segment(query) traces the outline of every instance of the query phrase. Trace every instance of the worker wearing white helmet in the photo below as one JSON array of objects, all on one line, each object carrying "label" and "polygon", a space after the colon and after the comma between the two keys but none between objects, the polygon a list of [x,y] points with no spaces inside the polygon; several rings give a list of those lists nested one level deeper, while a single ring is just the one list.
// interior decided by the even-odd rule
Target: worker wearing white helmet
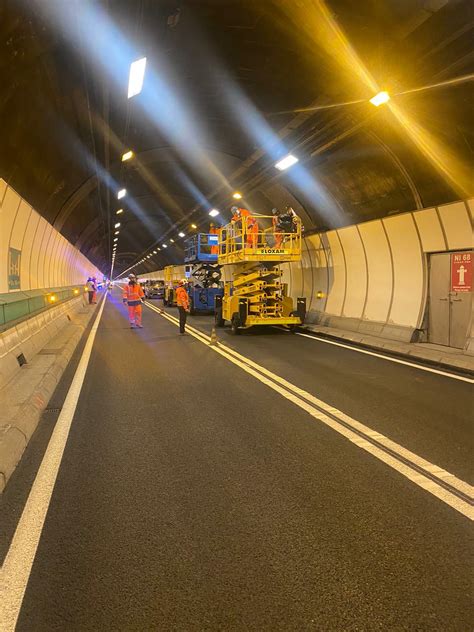
[{"label": "worker wearing white helmet", "polygon": [[139,327],[137,328],[142,328],[142,302],[144,302],[144,293],[142,287],[138,282],[135,274],[131,273],[129,276],[129,283],[123,288],[123,303],[128,305],[128,309],[130,325],[130,328]]},{"label": "worker wearing white helmet", "polygon": [[179,318],[180,334],[183,335],[185,334],[185,327],[188,314],[190,310],[189,297],[188,293],[185,288],[186,280],[187,279],[183,279],[178,282],[178,286],[176,289],[176,302],[178,309],[179,314]]}]

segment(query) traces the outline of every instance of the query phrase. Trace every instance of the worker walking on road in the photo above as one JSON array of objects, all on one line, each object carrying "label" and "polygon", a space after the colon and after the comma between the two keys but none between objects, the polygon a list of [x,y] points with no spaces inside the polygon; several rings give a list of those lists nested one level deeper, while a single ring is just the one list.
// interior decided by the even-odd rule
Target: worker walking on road
[{"label": "worker walking on road", "polygon": [[123,288],[123,303],[128,305],[130,328],[139,327],[137,328],[142,328],[142,302],[144,302],[144,293],[134,274],[129,274],[129,283]]},{"label": "worker walking on road", "polygon": [[188,294],[185,288],[185,281],[181,279],[178,283],[178,286],[176,290],[176,301],[179,313],[179,319],[180,333],[181,335],[185,334],[185,327],[187,318],[187,314],[190,312],[189,298]]}]

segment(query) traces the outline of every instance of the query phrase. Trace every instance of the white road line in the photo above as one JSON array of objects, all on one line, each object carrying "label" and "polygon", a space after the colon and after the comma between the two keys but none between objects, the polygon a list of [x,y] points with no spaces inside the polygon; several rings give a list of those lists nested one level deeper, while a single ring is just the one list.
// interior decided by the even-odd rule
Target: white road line
[{"label": "white road line", "polygon": [[312,339],[319,342],[345,348],[358,353],[369,355],[392,362],[412,367],[417,369],[451,378],[469,383],[474,383],[474,379],[458,375],[445,371],[433,368],[427,366],[404,360],[353,346],[319,337],[316,335],[306,334],[297,332],[296,335]]},{"label": "white road line", "polygon": [[76,408],[83,384],[99,324],[106,301],[105,295],[89,335],[78,366],[39,469],[0,572],[0,632],[14,632],[27,584],[50,502]]},{"label": "white road line", "polygon": [[[221,343],[217,346],[209,346],[212,350],[224,357],[307,412],[314,418],[324,423],[359,447],[365,450],[409,479],[470,519],[474,521],[474,507],[439,484],[396,458],[398,456],[410,461],[419,468],[447,483],[459,491],[471,497],[474,495],[474,489],[469,484],[404,448],[388,438],[296,386]],[[208,346],[211,337],[191,326],[187,326],[189,333]],[[175,325],[179,324],[178,319],[147,303],[148,307]],[[388,454],[382,449],[361,437],[359,432],[376,439],[380,444],[394,452],[395,456]],[[332,417],[338,417],[342,424]]]}]

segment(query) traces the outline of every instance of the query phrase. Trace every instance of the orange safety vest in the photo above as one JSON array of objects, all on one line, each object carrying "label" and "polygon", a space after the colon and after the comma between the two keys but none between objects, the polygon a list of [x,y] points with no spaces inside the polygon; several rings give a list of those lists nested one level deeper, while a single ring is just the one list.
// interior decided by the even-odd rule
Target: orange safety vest
[{"label": "orange safety vest", "polygon": [[140,304],[141,300],[144,296],[143,288],[137,283],[135,284],[129,284],[124,287],[123,292],[123,300],[126,300],[129,306],[135,306]]},{"label": "orange safety vest", "polygon": [[186,290],[183,286],[178,286],[176,290],[176,302],[178,307],[182,307],[185,309],[189,309],[189,298],[188,294]]},{"label": "orange safety vest", "polygon": [[249,210],[243,208],[239,208],[240,212],[240,216],[236,215],[235,213],[231,220],[231,221],[236,222],[240,220],[240,219],[247,218],[247,227],[251,227],[257,224],[256,220],[252,217],[252,216]]}]

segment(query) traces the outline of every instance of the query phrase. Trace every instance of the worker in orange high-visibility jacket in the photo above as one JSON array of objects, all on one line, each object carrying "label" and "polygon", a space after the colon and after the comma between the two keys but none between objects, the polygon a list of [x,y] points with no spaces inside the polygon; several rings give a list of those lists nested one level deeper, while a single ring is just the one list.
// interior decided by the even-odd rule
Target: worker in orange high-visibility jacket
[{"label": "worker in orange high-visibility jacket", "polygon": [[139,327],[137,328],[142,328],[142,302],[144,302],[144,293],[134,274],[129,274],[129,283],[123,288],[123,303],[128,305],[130,328]]},{"label": "worker in orange high-visibility jacket", "polygon": [[234,213],[230,222],[240,222],[241,226],[246,225],[246,248],[256,248],[258,241],[258,224],[255,218],[253,217],[248,209],[240,208],[235,206],[230,209]]},{"label": "worker in orange high-visibility jacket", "polygon": [[179,321],[180,333],[181,335],[185,334],[185,327],[188,314],[190,310],[190,305],[188,292],[186,290],[185,286],[186,280],[180,280],[176,289],[176,303],[178,308],[179,316]]},{"label": "worker in orange high-visibility jacket", "polygon": [[[211,222],[210,224],[209,233],[211,235],[216,235],[216,237],[219,233],[219,229],[215,226],[215,224]],[[211,245],[210,249],[210,253],[213,254],[217,255],[219,251],[219,249],[218,245]]]}]

